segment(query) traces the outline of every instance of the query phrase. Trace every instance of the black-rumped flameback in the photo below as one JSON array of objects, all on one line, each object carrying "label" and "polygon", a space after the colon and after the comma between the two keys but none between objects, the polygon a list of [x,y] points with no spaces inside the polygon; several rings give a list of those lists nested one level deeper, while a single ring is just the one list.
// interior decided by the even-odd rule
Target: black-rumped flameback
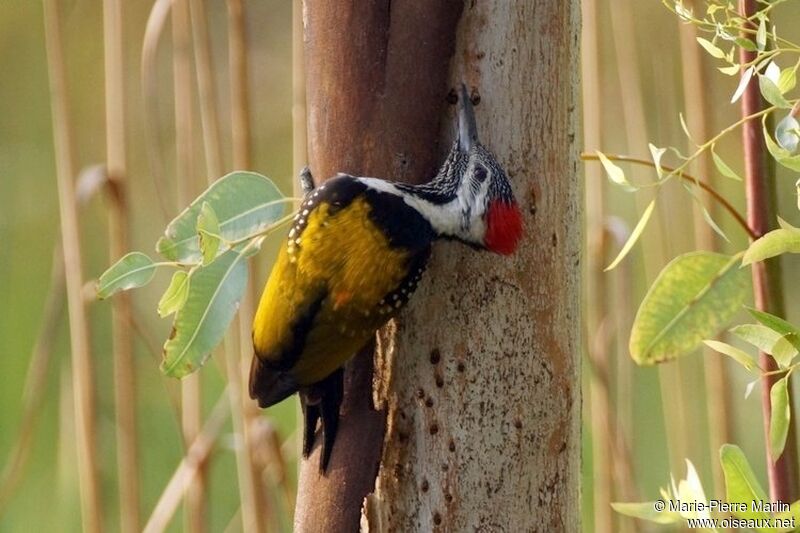
[{"label": "black-rumped flameback", "polygon": [[403,308],[418,284],[426,266],[432,243],[439,238],[453,239],[500,254],[511,254],[516,248],[522,233],[521,216],[505,173],[493,155],[479,143],[472,106],[463,84],[459,93],[459,136],[434,180],[423,185],[412,185],[368,177],[339,175],[314,189],[310,184],[266,284],[253,323],[254,356],[250,376],[250,395],[266,408],[299,391],[305,419],[303,454],[307,457],[314,444],[317,422],[321,420],[323,439],[320,468],[324,471],[330,458],[338,424],[344,364],[373,338],[376,331]]}]

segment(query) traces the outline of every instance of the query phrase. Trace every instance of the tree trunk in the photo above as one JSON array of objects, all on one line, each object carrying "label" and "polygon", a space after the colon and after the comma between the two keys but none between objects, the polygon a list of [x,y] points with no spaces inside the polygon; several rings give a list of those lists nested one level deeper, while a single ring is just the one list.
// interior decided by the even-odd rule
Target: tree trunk
[{"label": "tree trunk", "polygon": [[406,312],[379,335],[373,396],[372,352],[363,353],[349,365],[342,422],[327,477],[318,476],[318,456],[302,465],[295,526],[298,531],[354,531],[358,526],[373,531],[488,530],[494,531],[579,530],[579,290],[580,232],[576,131],[579,1],[548,0],[466,3],[401,0],[372,2],[305,0],[304,11],[310,169],[319,179],[340,171],[407,181],[423,181],[432,177],[456,128],[452,112],[445,116],[447,91],[463,80],[481,103],[476,109],[480,139],[506,168],[526,218],[526,239],[511,259],[477,252],[456,243],[437,243],[429,270]]}]

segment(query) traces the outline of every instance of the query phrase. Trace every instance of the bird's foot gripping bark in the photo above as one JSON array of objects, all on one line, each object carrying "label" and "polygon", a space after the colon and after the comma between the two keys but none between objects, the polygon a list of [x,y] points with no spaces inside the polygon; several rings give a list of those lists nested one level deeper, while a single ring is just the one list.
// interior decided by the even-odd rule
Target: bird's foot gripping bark
[{"label": "bird's foot gripping bark", "polygon": [[339,410],[343,397],[343,369],[340,368],[325,379],[300,392],[300,396],[304,419],[303,458],[308,458],[315,442],[317,421],[321,419],[322,439],[322,449],[320,459],[320,471],[324,474],[327,468],[331,455],[338,428],[339,416]]}]

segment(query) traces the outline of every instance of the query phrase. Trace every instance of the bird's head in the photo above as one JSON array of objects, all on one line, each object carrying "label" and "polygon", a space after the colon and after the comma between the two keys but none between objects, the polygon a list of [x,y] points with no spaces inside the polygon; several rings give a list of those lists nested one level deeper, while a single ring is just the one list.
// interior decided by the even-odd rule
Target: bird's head
[{"label": "bird's head", "polygon": [[451,229],[452,237],[505,256],[514,252],[522,235],[522,218],[506,174],[492,153],[479,142],[473,107],[463,83],[460,89],[458,116],[458,137],[436,181],[448,181],[452,196],[447,207],[458,211],[457,224]]}]

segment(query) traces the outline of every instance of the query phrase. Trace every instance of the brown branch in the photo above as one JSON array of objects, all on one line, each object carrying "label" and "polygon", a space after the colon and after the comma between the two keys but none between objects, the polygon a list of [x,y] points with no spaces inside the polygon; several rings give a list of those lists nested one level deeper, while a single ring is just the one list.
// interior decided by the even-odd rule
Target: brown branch
[{"label": "brown branch", "polygon": [[[716,201],[731,215],[748,235],[752,239],[757,239],[758,235],[750,226],[745,219],[736,209],[736,208],[711,186],[704,181],[682,172],[674,175],[685,181],[693,183],[710,195]],[[626,162],[649,166],[656,169],[656,164],[649,160],[616,154],[604,154],[610,161]],[[599,161],[598,155],[587,153],[581,153],[581,159],[585,161]],[[661,165],[662,169],[669,173],[676,170],[672,167]]]},{"label": "brown branch", "polygon": [[[127,193],[125,182],[127,178],[125,136],[125,91],[123,42],[122,3],[118,0],[104,0],[105,89],[107,154],[106,163],[107,176],[110,194],[109,214],[109,252],[111,264],[129,251],[129,239]],[[140,530],[139,501],[138,446],[136,416],[136,385],[132,335],[129,327],[131,311],[131,294],[123,293],[112,301],[112,347],[114,366],[114,395],[116,414],[116,431],[118,476],[120,508],[120,528],[123,533],[134,533]]]},{"label": "brown branch", "polygon": [[168,196],[166,190],[166,174],[165,165],[161,151],[163,143],[159,121],[157,61],[158,45],[172,6],[172,0],[155,0],[146,25],[142,48],[141,72],[143,107],[143,118],[145,133],[144,138],[150,173],[152,177],[156,192],[158,204],[164,220],[169,220]]},{"label": "brown branch", "polygon": [[[234,433],[241,444],[236,453],[237,472],[239,485],[242,525],[245,531],[263,532],[267,530],[266,520],[270,513],[263,483],[259,483],[260,473],[253,459],[253,440],[250,434],[250,420],[258,416],[258,408],[244,392],[242,363],[252,358],[251,328],[254,312],[255,269],[252,263],[248,265],[249,271],[248,282],[239,306],[238,316],[231,327],[229,335],[234,342],[226,342],[225,353]],[[230,101],[233,165],[234,169],[251,169],[251,135],[246,24],[245,7],[242,0],[227,0]]]},{"label": "brown branch", "polygon": [[[774,205],[771,200],[774,196],[774,179],[766,174],[766,154],[760,123],[751,119],[742,125],[745,166],[745,188],[748,223],[756,239],[768,232],[775,219]],[[767,445],[767,468],[770,490],[770,496],[773,501],[793,502],[797,498],[798,454],[795,417],[792,418],[784,451],[780,458],[772,458]],[[780,263],[777,259],[765,262],[757,262],[752,265],[754,300],[757,309],[785,317]],[[758,84],[751,79],[742,97],[742,116],[746,117],[763,110],[763,103]],[[772,386],[781,376],[767,373],[762,380],[762,409],[764,421],[765,442],[769,442],[769,427],[771,415],[770,391]],[[758,5],[757,0],[739,0],[739,10],[742,16],[749,17],[757,13]],[[778,365],[768,353],[760,352],[760,366],[768,372],[776,370]],[[742,63],[753,61],[757,54],[740,48],[740,59]]]},{"label": "brown branch", "polygon": [[75,196],[74,179],[76,169],[67,89],[58,0],[45,0],[43,4],[45,43],[47,56],[54,140],[56,156],[56,171],[69,319],[77,450],[77,458],[82,517],[84,530],[92,533],[101,531],[103,523],[95,439],[96,435],[93,369],[88,319],[82,293],[83,281],[80,230]]}]

